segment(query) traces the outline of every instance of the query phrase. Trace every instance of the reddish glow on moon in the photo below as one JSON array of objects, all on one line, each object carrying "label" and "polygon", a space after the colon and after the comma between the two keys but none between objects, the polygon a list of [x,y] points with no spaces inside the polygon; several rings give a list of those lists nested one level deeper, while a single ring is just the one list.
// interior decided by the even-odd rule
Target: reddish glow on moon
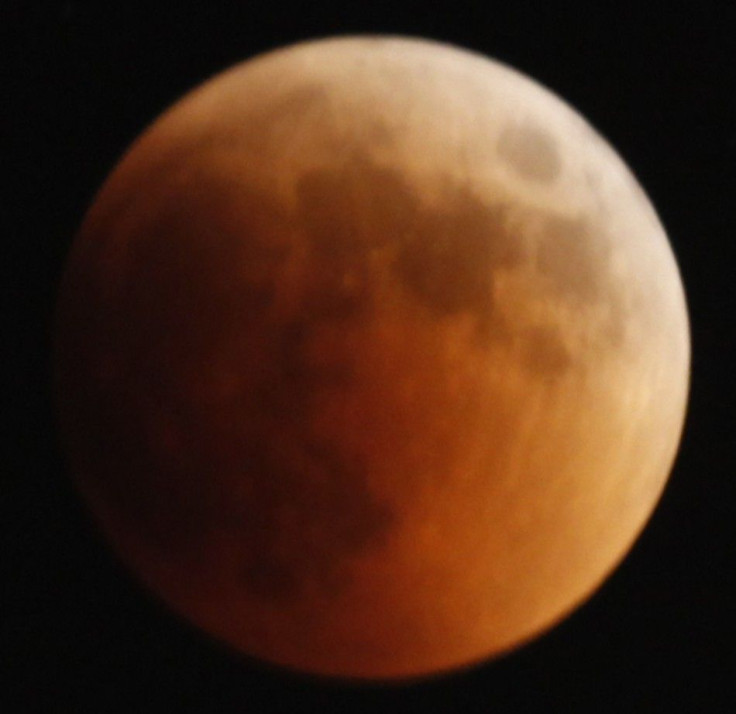
[{"label": "reddish glow on moon", "polygon": [[74,243],[59,296],[55,361],[60,426],[74,480],[104,532],[130,569],[177,612],[221,640],[255,657],[304,671],[355,679],[426,675],[472,664],[515,647],[559,621],[594,591],[626,553],[650,515],[666,482],[679,443],[687,397],[690,349],[686,308],[679,273],[662,226],[638,182],[610,146],[572,109],[531,79],[494,61],[446,45],[398,38],[346,38],[306,43],[258,57],[218,76],[180,101],[137,140],[102,187]]}]

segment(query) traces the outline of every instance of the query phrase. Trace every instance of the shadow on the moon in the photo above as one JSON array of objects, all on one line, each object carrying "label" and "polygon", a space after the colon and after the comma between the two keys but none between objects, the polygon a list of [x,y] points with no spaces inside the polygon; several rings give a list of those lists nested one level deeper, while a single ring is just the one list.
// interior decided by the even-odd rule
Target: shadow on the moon
[{"label": "shadow on the moon", "polygon": [[[440,208],[427,204],[403,175],[356,152],[337,168],[308,171],[296,185],[296,206],[289,208],[263,192],[224,180],[197,154],[180,156],[187,173],[166,162],[157,167],[156,192],[174,192],[177,199],[147,196],[144,207],[129,205],[124,194],[114,212],[92,221],[89,230],[110,232],[92,263],[115,278],[101,284],[96,276],[73,276],[78,325],[66,327],[68,345],[87,345],[79,356],[62,347],[67,388],[76,395],[70,423],[83,424],[89,457],[83,468],[147,540],[196,566],[204,556],[200,545],[213,533],[228,531],[241,559],[240,582],[255,598],[295,598],[304,588],[335,595],[350,583],[350,559],[380,546],[401,517],[371,492],[366,464],[349,450],[313,433],[310,419],[319,395],[349,390],[354,383],[353,355],[348,348],[313,358],[313,337],[326,329],[340,337],[380,318],[379,298],[390,284],[391,301],[412,301],[436,321],[472,316],[478,344],[486,348],[514,340],[527,345],[521,365],[545,380],[568,373],[575,361],[557,325],[514,325],[496,302],[495,283],[500,272],[526,271],[527,264],[550,300],[587,305],[611,300],[607,236],[594,234],[587,223],[545,211],[486,204],[463,185],[448,186]],[[302,280],[292,284],[284,277],[298,250]],[[136,239],[122,248],[117,242],[111,220]],[[95,334],[97,343],[89,347],[83,334]],[[100,376],[91,388],[84,373]],[[127,323],[129,313],[139,318],[135,325]]]}]

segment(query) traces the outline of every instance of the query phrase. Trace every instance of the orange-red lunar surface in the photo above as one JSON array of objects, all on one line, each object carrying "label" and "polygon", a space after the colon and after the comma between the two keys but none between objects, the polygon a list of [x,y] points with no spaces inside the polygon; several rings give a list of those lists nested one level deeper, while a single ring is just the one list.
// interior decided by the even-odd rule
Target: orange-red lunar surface
[{"label": "orange-red lunar surface", "polygon": [[101,189],[72,248],[59,299],[55,357],[60,428],[76,483],[107,537],[133,572],[176,611],[216,637],[257,658],[307,672],[350,678],[388,678],[426,675],[475,663],[524,642],[555,623],[590,595],[627,552],[655,506],[673,463],[683,423],[689,379],[689,330],[681,280],[666,235],[643,190],[615,152],[578,114],[549,91],[512,69],[472,53],[427,41],[364,37],[315,41],[266,54],[218,76],[177,103],[135,142]]}]

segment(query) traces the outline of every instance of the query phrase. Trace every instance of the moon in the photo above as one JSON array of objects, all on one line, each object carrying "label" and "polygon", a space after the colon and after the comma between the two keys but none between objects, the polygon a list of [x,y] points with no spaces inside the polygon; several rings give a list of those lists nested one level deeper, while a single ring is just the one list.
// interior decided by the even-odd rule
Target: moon
[{"label": "moon", "polygon": [[663,492],[680,440],[689,387],[690,337],[683,286],[665,231],[640,184],[609,144],[570,106],[527,76],[494,60],[441,43],[409,38],[367,36],[314,40],[264,54],[214,77],[172,106],[136,140],[101,188],[73,244],[58,296],[54,360],[59,429],[73,479],[105,536],[133,574],[181,616],[236,650],[283,667],[329,677],[382,680],[433,675],[487,661],[545,632],[588,598],[628,552]]}]

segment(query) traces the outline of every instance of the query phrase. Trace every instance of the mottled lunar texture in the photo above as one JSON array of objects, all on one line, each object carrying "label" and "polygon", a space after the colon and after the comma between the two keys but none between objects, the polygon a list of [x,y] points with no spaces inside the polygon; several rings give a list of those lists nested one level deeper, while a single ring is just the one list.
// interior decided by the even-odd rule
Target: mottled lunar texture
[{"label": "mottled lunar texture", "polygon": [[59,298],[55,358],[60,425],[74,479],[105,534],[132,571],[178,613],[249,655],[309,672],[361,679],[425,675],[467,665],[507,650],[547,629],[590,595],[628,550],[656,503],[671,467],[682,427],[688,385],[689,337],[683,290],[666,236],[642,189],[614,151],[569,106],[523,75],[483,57],[435,43],[395,38],[348,38],[306,43],[255,58],[211,80],[165,113],[129,150],[96,197],[71,252]]}]

